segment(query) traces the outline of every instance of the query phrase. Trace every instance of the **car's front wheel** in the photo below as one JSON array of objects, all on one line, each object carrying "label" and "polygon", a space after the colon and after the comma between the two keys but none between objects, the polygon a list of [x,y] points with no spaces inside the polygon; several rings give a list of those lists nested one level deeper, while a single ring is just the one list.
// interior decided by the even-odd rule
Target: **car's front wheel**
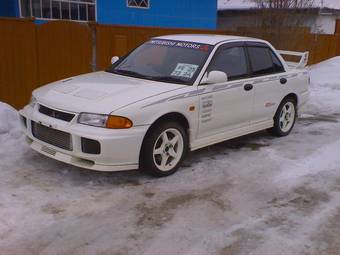
[{"label": "car's front wheel", "polygon": [[176,172],[186,153],[188,149],[188,137],[186,132],[183,127],[175,122],[167,122],[158,125],[150,130],[147,135],[143,143],[140,161],[141,169],[146,171],[153,175],[161,177],[170,175]]}]

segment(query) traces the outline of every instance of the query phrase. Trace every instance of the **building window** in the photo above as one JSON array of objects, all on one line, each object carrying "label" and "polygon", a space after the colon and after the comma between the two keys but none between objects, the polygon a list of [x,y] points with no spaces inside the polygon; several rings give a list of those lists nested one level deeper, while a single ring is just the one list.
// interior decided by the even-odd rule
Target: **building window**
[{"label": "building window", "polygon": [[127,0],[127,5],[128,7],[139,8],[149,8],[150,6],[149,0]]},{"label": "building window", "polygon": [[44,19],[60,19],[80,21],[96,21],[96,15],[95,13],[96,9],[96,0],[20,0],[21,12],[21,17],[34,17]]}]

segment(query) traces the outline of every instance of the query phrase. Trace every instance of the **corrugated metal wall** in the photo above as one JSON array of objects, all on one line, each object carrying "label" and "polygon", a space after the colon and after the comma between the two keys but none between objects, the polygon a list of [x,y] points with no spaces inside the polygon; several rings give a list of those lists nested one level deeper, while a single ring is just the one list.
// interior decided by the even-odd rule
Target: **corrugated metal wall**
[{"label": "corrugated metal wall", "polygon": [[38,64],[35,26],[32,22],[25,20],[19,20],[1,19],[0,22],[0,100],[8,103],[17,108],[22,106],[24,102],[27,102],[33,89],[38,86]]},{"label": "corrugated metal wall", "polygon": [[91,28],[85,24],[61,21],[48,23],[43,25],[35,25],[32,20],[18,19],[0,19],[0,100],[8,103],[17,108],[24,106],[28,102],[31,93],[33,89],[47,83],[74,75],[91,72],[92,56]]}]

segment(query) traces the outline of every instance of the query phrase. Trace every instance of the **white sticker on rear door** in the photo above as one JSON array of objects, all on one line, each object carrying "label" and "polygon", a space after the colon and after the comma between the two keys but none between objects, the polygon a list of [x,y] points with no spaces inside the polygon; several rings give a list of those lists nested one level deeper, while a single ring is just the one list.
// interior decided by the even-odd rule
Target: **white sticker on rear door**
[{"label": "white sticker on rear door", "polygon": [[182,63],[178,63],[176,67],[172,73],[171,72],[171,76],[183,77],[186,78],[191,79],[198,68],[199,67],[198,65]]}]

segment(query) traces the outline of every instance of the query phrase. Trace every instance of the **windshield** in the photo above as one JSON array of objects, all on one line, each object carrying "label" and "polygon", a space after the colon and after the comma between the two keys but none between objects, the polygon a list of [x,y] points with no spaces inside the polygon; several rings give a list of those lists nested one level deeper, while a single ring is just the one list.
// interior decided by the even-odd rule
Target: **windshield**
[{"label": "windshield", "polygon": [[107,71],[117,74],[150,80],[175,83],[187,85],[192,85],[203,66],[213,47],[212,45],[188,42],[155,39],[145,43],[137,48],[124,58],[117,63],[111,66]]}]

